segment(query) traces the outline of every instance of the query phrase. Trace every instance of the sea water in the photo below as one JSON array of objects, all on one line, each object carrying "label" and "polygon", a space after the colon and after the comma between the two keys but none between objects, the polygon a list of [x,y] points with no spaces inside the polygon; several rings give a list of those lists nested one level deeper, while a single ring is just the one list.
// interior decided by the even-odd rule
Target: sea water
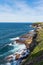
[{"label": "sea water", "polygon": [[[22,46],[23,45],[19,46],[21,45],[9,46],[5,46],[13,41],[9,40],[12,39],[16,37],[18,37],[30,31],[31,30],[33,30],[32,25],[31,27],[32,23],[0,23],[0,57],[4,57],[3,58],[8,55],[12,53],[14,53],[18,50],[20,49],[18,48]],[[10,63],[6,63],[5,65],[12,65],[10,64],[14,65],[12,64],[17,65],[13,63],[14,64]],[[18,63],[21,61],[14,61],[15,63],[19,62]]]}]

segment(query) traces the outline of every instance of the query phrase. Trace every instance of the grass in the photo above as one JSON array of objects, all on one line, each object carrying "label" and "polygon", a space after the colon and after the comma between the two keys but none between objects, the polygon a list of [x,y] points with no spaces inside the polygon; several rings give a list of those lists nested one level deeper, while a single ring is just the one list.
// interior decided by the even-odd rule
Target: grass
[{"label": "grass", "polygon": [[41,60],[40,58],[43,54],[43,29],[39,29],[37,33],[38,34],[36,40],[38,44],[30,54],[26,60],[25,63],[24,61],[22,65],[28,65],[26,64],[30,65],[31,64],[27,64],[30,62],[34,63],[32,64],[31,65],[43,65],[43,56]]}]

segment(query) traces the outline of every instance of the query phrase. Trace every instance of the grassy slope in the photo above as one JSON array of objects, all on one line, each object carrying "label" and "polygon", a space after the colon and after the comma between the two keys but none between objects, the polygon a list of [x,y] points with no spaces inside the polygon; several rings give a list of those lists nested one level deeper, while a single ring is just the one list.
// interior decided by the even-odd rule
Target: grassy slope
[{"label": "grassy slope", "polygon": [[[31,53],[26,60],[22,65],[39,65],[43,65],[43,29],[39,29],[38,33],[37,31],[38,35],[36,39],[38,43],[38,44],[34,49],[32,53],[31,51]],[[32,64],[30,64],[30,63],[31,63]]]}]

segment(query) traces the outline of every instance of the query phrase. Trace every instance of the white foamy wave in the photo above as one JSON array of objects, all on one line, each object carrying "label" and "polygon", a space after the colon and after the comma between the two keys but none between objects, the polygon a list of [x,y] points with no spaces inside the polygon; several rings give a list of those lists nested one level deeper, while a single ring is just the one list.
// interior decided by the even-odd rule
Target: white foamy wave
[{"label": "white foamy wave", "polygon": [[18,37],[14,38],[10,38],[10,40],[16,40],[20,38]]},{"label": "white foamy wave", "polygon": [[11,63],[9,62],[4,65],[11,65]]}]

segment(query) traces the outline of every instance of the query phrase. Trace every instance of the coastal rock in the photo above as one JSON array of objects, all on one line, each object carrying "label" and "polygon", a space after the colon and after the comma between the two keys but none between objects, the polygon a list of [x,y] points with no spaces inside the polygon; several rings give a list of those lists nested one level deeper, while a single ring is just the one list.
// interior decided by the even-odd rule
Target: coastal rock
[{"label": "coastal rock", "polygon": [[4,59],[8,62],[9,62],[13,59],[13,55],[10,55],[8,56]]},{"label": "coastal rock", "polygon": [[18,60],[20,58],[20,54],[16,54],[16,58],[14,59]]}]

